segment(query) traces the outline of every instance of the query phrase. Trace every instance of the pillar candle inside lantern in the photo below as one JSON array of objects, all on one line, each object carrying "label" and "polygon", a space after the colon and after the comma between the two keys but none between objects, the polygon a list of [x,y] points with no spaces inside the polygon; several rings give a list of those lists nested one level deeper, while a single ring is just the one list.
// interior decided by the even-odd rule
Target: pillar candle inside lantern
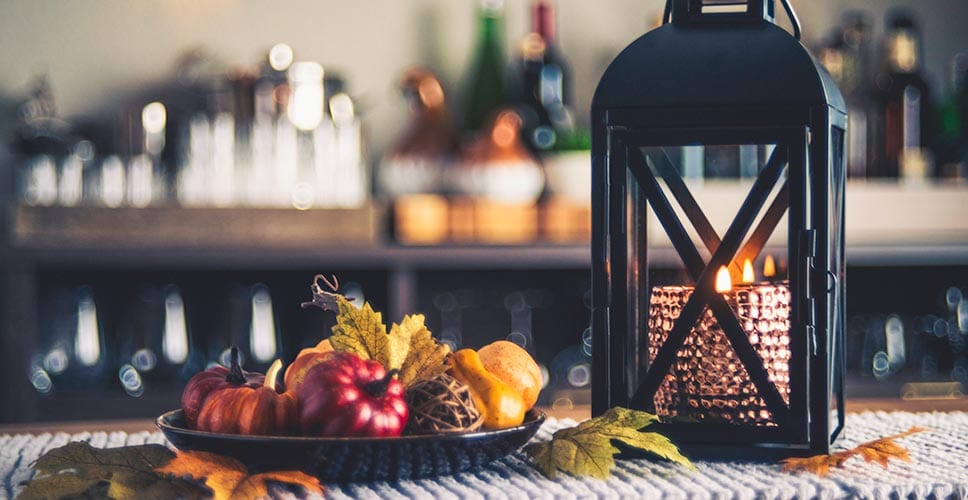
[{"label": "pillar candle inside lantern", "polygon": [[[655,408],[659,416],[672,420],[719,422],[744,425],[775,425],[765,402],[759,395],[746,370],[708,306],[691,330],[677,354],[671,370],[665,377],[654,397]],[[789,404],[790,320],[790,289],[787,281],[764,283],[746,283],[723,287],[717,278],[717,292],[723,294],[767,372],[771,383],[775,384],[784,400]],[[651,364],[667,338],[694,288],[690,286],[659,286],[652,289],[650,302],[648,358]],[[728,281],[729,273],[722,268],[721,272]],[[743,280],[753,281],[752,276],[746,275]]]}]

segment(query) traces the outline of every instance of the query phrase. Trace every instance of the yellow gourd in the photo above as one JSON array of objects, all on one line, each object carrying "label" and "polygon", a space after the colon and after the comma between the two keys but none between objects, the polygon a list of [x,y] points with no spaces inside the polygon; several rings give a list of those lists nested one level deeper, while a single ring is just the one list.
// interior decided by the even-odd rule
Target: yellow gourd
[{"label": "yellow gourd", "polygon": [[520,393],[515,390],[485,369],[478,353],[471,349],[461,349],[451,355],[450,360],[452,375],[469,387],[471,395],[478,410],[482,413],[484,418],[482,426],[488,429],[500,429],[520,425],[523,421],[527,408]]}]

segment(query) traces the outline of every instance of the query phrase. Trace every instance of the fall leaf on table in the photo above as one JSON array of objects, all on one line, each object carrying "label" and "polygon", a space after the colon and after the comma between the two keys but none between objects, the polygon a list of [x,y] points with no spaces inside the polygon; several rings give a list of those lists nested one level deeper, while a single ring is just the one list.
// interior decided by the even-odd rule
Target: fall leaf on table
[{"label": "fall leaf on table", "polygon": [[33,463],[35,474],[18,497],[25,500],[55,498],[113,498],[117,500],[156,498],[205,498],[209,496],[205,489],[183,480],[168,478],[157,474],[152,470],[167,463],[176,455],[162,445],[146,445],[101,449],[82,442],[71,442],[64,446],[50,450]]},{"label": "fall leaf on table", "polygon": [[561,471],[577,476],[589,475],[601,479],[608,478],[615,463],[614,456],[622,451],[612,443],[616,441],[630,447],[690,468],[695,468],[691,463],[668,438],[656,432],[643,430],[658,420],[656,416],[645,412],[616,407],[597,417],[586,420],[576,426],[556,431],[550,441],[534,443],[525,447],[524,451],[538,468],[546,475],[553,478]]},{"label": "fall leaf on table", "polygon": [[919,432],[930,430],[920,427],[913,427],[904,432],[863,443],[851,449],[827,455],[819,455],[803,458],[788,458],[783,461],[783,472],[798,471],[810,472],[822,477],[827,475],[832,467],[842,467],[847,460],[855,456],[861,456],[867,463],[876,462],[887,468],[890,459],[898,459],[906,461],[911,461],[908,450],[894,441]]},{"label": "fall leaf on table", "polygon": [[336,280],[323,280],[333,291],[323,290],[317,282],[322,276],[317,276],[312,284],[313,301],[308,303],[337,313],[337,324],[333,326],[333,334],[329,340],[335,351],[351,352],[363,358],[376,360],[389,369],[400,369],[399,379],[406,387],[416,381],[432,378],[447,370],[446,358],[449,353],[449,346],[438,342],[424,324],[425,318],[422,314],[406,315],[400,324],[393,324],[388,333],[381,314],[373,310],[369,303],[365,303],[358,309],[347,298],[335,292],[338,287]]},{"label": "fall leaf on table", "polygon": [[323,489],[317,478],[300,471],[274,471],[250,475],[245,465],[232,458],[206,452],[185,451],[180,453],[165,465],[154,470],[159,473],[201,481],[212,491],[215,500],[264,498],[269,496],[268,484],[272,482],[281,483],[301,487],[305,493],[322,494]]}]

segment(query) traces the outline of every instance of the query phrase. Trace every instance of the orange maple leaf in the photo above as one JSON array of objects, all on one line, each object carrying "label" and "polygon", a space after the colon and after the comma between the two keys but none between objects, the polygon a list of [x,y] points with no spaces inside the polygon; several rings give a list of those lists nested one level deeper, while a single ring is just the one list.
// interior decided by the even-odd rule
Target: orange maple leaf
[{"label": "orange maple leaf", "polygon": [[784,472],[797,471],[804,471],[813,473],[821,477],[827,476],[831,467],[841,467],[850,458],[854,456],[860,456],[867,462],[877,462],[886,468],[890,459],[898,459],[906,461],[911,461],[908,450],[893,441],[913,434],[930,430],[922,427],[913,427],[904,432],[863,443],[851,449],[827,455],[819,455],[803,458],[787,458],[782,461]]},{"label": "orange maple leaf", "polygon": [[268,498],[268,482],[277,482],[299,486],[307,493],[322,494],[323,488],[318,479],[300,471],[274,471],[250,475],[246,466],[236,459],[206,452],[186,451],[177,453],[176,457],[162,467],[155,469],[156,472],[200,481],[212,491],[215,500]]}]

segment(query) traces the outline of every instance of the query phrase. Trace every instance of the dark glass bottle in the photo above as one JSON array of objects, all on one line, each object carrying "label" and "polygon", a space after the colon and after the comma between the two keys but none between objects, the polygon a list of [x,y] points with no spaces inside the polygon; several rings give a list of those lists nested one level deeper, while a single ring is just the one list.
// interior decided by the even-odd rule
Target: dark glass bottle
[{"label": "dark glass bottle", "polygon": [[569,110],[571,103],[571,68],[557,44],[557,30],[554,4],[549,0],[536,0],[532,5],[532,31],[522,40],[520,59],[520,111],[523,121],[522,131],[529,147],[536,152],[546,151],[554,147],[561,132],[573,128],[573,121]]},{"label": "dark glass bottle", "polygon": [[951,92],[946,99],[942,107],[941,114],[939,137],[936,156],[939,167],[939,177],[962,180],[968,175],[968,53],[960,53],[954,57],[951,68],[952,74],[952,82]]},{"label": "dark glass bottle", "polygon": [[443,87],[436,75],[424,68],[414,67],[405,71],[398,86],[410,103],[410,120],[395,142],[387,151],[381,160],[377,180],[381,192],[391,196],[445,191],[446,166],[456,153],[458,145]]},{"label": "dark glass bottle", "polygon": [[482,0],[478,12],[478,41],[473,63],[469,76],[464,102],[463,133],[471,135],[482,130],[490,117],[498,108],[508,103],[508,92],[505,77],[505,59],[503,41],[503,0]]},{"label": "dark glass bottle", "polygon": [[848,176],[852,178],[864,178],[867,174],[871,144],[869,115],[873,106],[871,90],[872,84],[872,71],[870,55],[870,23],[866,12],[854,11],[845,14],[841,40],[843,57],[842,78],[840,84],[848,109],[847,152]]},{"label": "dark glass bottle", "polygon": [[926,153],[931,144],[933,122],[931,116],[932,104],[930,90],[922,75],[920,68],[920,33],[912,14],[902,11],[896,11],[891,14],[885,41],[885,56],[883,70],[876,76],[877,118],[872,124],[878,126],[875,156],[871,159],[869,176],[895,178],[902,176],[909,178],[922,178],[930,175],[930,159]]}]

